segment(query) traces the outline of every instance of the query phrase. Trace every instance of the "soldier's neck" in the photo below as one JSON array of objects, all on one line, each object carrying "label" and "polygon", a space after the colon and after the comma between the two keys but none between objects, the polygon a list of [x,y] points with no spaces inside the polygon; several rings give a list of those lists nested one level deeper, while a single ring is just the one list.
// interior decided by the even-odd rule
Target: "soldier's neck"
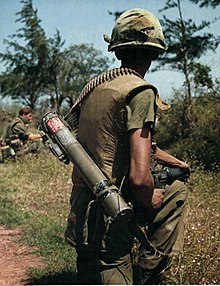
[{"label": "soldier's neck", "polygon": [[143,79],[146,73],[149,68],[149,66],[137,64],[135,63],[130,62],[132,63],[122,63],[121,67],[125,68],[129,68],[135,71],[142,76]]}]

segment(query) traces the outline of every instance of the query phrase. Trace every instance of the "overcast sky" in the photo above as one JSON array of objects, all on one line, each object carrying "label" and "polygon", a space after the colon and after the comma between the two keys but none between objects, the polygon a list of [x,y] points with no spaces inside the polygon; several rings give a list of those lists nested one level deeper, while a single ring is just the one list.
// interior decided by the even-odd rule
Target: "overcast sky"
[{"label": "overcast sky", "polygon": [[[42,20],[41,24],[45,31],[48,37],[52,36],[56,33],[56,29],[59,30],[62,38],[65,42],[65,47],[76,44],[86,43],[93,44],[95,48],[101,50],[104,55],[112,58],[113,54],[107,52],[107,44],[103,39],[103,34],[107,34],[110,36],[112,28],[114,24],[114,17],[109,15],[108,11],[114,12],[117,11],[122,11],[133,8],[144,8],[154,13],[158,18],[162,18],[162,13],[158,11],[164,6],[166,0],[33,0],[33,6],[38,9],[38,17]],[[19,0],[0,0],[0,52],[5,52],[6,47],[3,43],[4,39],[16,32],[17,28],[21,27],[21,23],[15,23],[17,18],[16,13],[21,10],[22,6]],[[152,73],[149,70],[146,79],[156,85],[162,96],[166,98],[170,96],[172,89],[180,87],[183,79],[179,73],[170,71],[163,71]],[[182,1],[183,15],[185,19],[192,18],[197,24],[204,20],[212,20],[216,17],[220,17],[220,7],[214,9],[210,8],[200,8],[187,0]],[[203,59],[203,63],[211,66],[214,76],[219,77],[220,65],[220,46],[215,54],[211,53]],[[219,24],[220,20],[213,24],[209,32],[216,34],[220,34]],[[173,9],[166,12],[166,16],[174,19],[178,17],[177,10]],[[4,70],[3,64],[0,62],[0,73]],[[119,66],[117,60],[114,66]]]}]

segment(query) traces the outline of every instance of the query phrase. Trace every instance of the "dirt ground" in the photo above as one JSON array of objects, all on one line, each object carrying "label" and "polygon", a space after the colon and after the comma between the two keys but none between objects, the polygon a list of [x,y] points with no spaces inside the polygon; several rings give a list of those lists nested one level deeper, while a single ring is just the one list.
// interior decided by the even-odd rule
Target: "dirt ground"
[{"label": "dirt ground", "polygon": [[43,261],[37,256],[30,253],[33,252],[33,249],[26,246],[21,245],[20,242],[21,228],[9,229],[5,228],[4,226],[0,226],[0,285],[2,286],[21,285],[25,285],[28,278],[28,269],[31,267],[39,267],[43,266]]}]

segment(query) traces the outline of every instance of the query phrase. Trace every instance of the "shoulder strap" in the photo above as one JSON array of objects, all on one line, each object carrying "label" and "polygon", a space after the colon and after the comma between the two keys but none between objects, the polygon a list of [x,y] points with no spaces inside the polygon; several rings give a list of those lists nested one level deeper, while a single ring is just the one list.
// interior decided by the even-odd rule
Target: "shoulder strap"
[{"label": "shoulder strap", "polygon": [[135,75],[141,78],[142,78],[137,72],[131,69],[127,68],[116,68],[101,74],[95,77],[88,82],[85,86],[81,92],[79,96],[73,105],[70,110],[66,115],[65,117],[67,117],[69,113],[71,113],[74,108],[81,103],[84,98],[89,94],[98,86],[107,81],[110,81],[119,76],[130,75]]}]

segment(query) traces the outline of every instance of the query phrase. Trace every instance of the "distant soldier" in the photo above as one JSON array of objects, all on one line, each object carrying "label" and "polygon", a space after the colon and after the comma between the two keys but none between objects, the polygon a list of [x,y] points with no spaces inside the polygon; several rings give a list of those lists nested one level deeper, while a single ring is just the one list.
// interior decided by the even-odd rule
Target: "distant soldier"
[{"label": "distant soldier", "polygon": [[29,107],[23,107],[19,112],[19,116],[17,117],[13,120],[12,121],[7,128],[5,136],[5,143],[9,145],[10,145],[10,154],[13,158],[14,157],[16,153],[20,148],[20,147],[25,145],[28,141],[36,141],[41,140],[41,135],[38,133],[33,133],[28,130],[29,123],[33,122],[32,121],[32,116],[33,110]]}]

